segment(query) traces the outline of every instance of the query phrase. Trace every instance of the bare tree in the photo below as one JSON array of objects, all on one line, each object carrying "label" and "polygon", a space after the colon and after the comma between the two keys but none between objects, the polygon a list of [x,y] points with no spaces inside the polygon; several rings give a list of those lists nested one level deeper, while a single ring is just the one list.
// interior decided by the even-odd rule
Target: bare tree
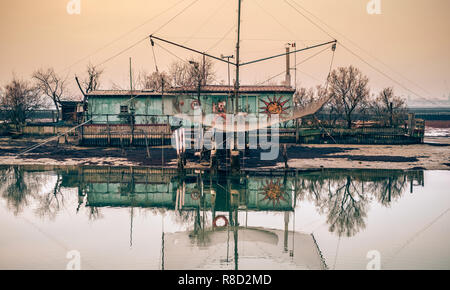
[{"label": "bare tree", "polygon": [[407,109],[406,108],[405,100],[400,97],[394,95],[394,89],[390,87],[391,88],[386,88],[381,91],[371,106],[371,109],[374,114],[379,117],[383,125],[390,127],[401,125],[404,121]]},{"label": "bare tree", "polygon": [[[295,92],[294,97],[294,103],[295,107],[299,109],[303,109],[306,108],[314,103],[320,99],[321,88],[319,85],[316,89],[312,88],[307,89],[302,87]],[[316,114],[322,110],[321,108],[320,110],[316,112],[316,113],[309,116],[306,116],[302,118],[302,124],[307,124],[317,126],[317,121]]]},{"label": "bare tree", "polygon": [[294,102],[295,106],[299,108],[303,108],[312,103],[316,100],[315,96],[315,92],[313,88],[307,89],[302,87],[294,93]]},{"label": "bare tree", "polygon": [[368,86],[369,79],[362,74],[360,70],[352,66],[348,67],[341,67],[332,71],[329,78],[329,92],[331,99],[331,103],[335,102],[339,108],[342,108],[345,119],[347,123],[347,127],[351,129],[353,118],[353,114],[367,104],[366,102],[370,94]]},{"label": "bare tree", "polygon": [[91,64],[88,64],[86,71],[87,73],[87,77],[82,81],[83,85],[86,94],[92,91],[94,91],[98,89],[100,85],[100,80],[102,73],[103,75],[104,70],[100,69],[99,69]]},{"label": "bare tree", "polygon": [[50,97],[57,111],[57,120],[59,121],[60,116],[59,109],[62,97],[66,92],[66,80],[57,75],[53,68],[46,69],[48,70],[40,69],[33,73],[33,79],[35,79],[40,90],[43,95]]},{"label": "bare tree", "polygon": [[163,83],[164,85],[164,89],[166,89],[171,86],[172,81],[171,80],[170,76],[165,72],[158,72],[148,73],[144,71],[142,71],[139,75],[138,77],[139,81],[139,85],[142,89],[158,91],[162,91],[163,87]]},{"label": "bare tree", "polygon": [[5,87],[4,93],[1,96],[0,103],[2,107],[6,110],[9,117],[10,122],[15,126],[17,131],[21,131],[21,129],[25,124],[28,117],[32,110],[38,109],[42,104],[42,100],[40,96],[39,91],[37,87],[33,86],[28,82],[23,80],[19,80],[15,76],[12,81],[8,84]]},{"label": "bare tree", "polygon": [[186,62],[182,62],[180,61],[172,63],[169,70],[170,79],[172,80],[172,85],[175,87],[186,87],[203,86],[211,83],[215,81],[215,77],[214,64],[210,59],[206,58],[205,61],[198,59],[191,58]]}]

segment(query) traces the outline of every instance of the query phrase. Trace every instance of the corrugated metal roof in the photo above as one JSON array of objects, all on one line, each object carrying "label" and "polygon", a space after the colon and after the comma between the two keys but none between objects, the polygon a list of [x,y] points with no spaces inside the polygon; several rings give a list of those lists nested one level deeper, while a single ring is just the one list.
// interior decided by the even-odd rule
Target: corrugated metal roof
[{"label": "corrugated metal roof", "polygon": [[95,90],[97,91],[92,91],[86,94],[88,96],[139,96],[160,96],[161,94],[162,93],[146,90],[138,90],[134,91],[126,90]]},{"label": "corrugated metal roof", "polygon": [[[110,97],[119,96],[160,96],[162,93],[149,90],[139,90],[131,92],[130,90],[98,90],[90,92],[86,96],[106,96]],[[292,87],[280,86],[240,86],[240,93],[293,93],[296,91]],[[219,85],[209,85],[201,87],[201,93],[227,93],[234,90],[234,87]],[[198,89],[197,87],[178,87],[168,89],[165,95],[168,95],[178,93],[197,93]]]},{"label": "corrugated metal roof", "polygon": [[[292,93],[296,91],[292,87],[282,86],[258,86],[252,85],[254,86],[240,86],[240,92],[243,93],[265,92],[272,93],[272,92],[279,93],[283,92],[286,93]],[[222,93],[226,93],[235,89],[231,86],[221,85],[208,85],[201,87],[201,92]],[[197,87],[177,87],[179,88],[174,88],[169,91],[173,92],[195,92],[199,91]]]}]

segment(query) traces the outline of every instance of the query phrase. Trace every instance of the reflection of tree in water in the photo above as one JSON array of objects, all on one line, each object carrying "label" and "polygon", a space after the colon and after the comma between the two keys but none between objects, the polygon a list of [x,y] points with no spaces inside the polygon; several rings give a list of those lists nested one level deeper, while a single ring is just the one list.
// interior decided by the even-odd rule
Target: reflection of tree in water
[{"label": "reflection of tree in water", "polygon": [[177,210],[176,212],[175,210],[175,215],[173,216],[173,220],[176,224],[183,225],[193,225],[196,220],[196,215],[195,211],[181,211]]},{"label": "reflection of tree in water", "polygon": [[[369,207],[369,202],[374,200],[387,207],[400,198],[407,184],[407,176],[411,183],[418,178],[423,180],[423,172],[379,171],[350,171],[327,170],[323,171],[301,174],[295,179],[297,201],[307,201],[315,204],[321,214],[325,215],[329,230],[340,236],[352,236],[365,228],[365,221]],[[6,202],[8,208],[16,215],[20,213],[28,206],[34,206],[35,214],[41,217],[55,218],[64,207],[63,172],[59,171],[54,172],[28,171],[22,166],[0,168],[0,195]],[[197,234],[202,228],[202,223],[212,219],[207,214],[203,220],[203,211],[195,210],[191,211],[176,211],[172,217],[175,223],[182,225],[194,225],[194,230]],[[84,203],[86,182],[77,178],[73,184],[78,187],[79,207]],[[103,217],[99,208],[91,206],[85,206],[85,212],[90,220],[96,220]],[[133,183],[133,177],[131,182],[124,180],[120,189],[123,194],[133,192],[134,187],[130,187]],[[102,181],[100,174],[97,180]]]},{"label": "reflection of tree in water", "polygon": [[299,201],[307,200],[308,201],[315,202],[316,204],[320,203],[323,198],[322,195],[324,194],[325,180],[324,178],[314,179],[301,178],[297,183],[296,196]]},{"label": "reflection of tree in water", "polygon": [[30,192],[24,177],[24,171],[22,167],[10,167],[0,171],[1,177],[0,181],[2,185],[1,190],[1,196],[6,200],[8,209],[12,211],[14,215],[18,215],[29,204],[27,199]]},{"label": "reflection of tree in water", "polygon": [[324,199],[320,207],[322,211],[327,211],[327,222],[329,225],[329,230],[336,233],[340,236],[344,235],[348,237],[354,236],[358,232],[366,227],[364,219],[367,215],[368,203],[367,197],[355,187],[355,183],[349,175],[344,179],[337,181],[336,188],[337,189],[328,191],[328,198]]},{"label": "reflection of tree in water", "polygon": [[314,203],[318,208],[320,213],[327,215],[327,223],[331,232],[334,232],[340,236],[353,236],[362,230],[366,227],[365,220],[372,196],[383,206],[388,207],[395,201],[400,198],[407,184],[406,175],[403,173],[386,172],[386,174],[382,174],[375,172],[373,175],[367,172],[344,172],[340,173],[332,172],[323,172],[319,174],[301,176],[297,181],[297,188],[296,192],[298,201],[309,201]]},{"label": "reflection of tree in water", "polygon": [[38,207],[35,211],[38,216],[43,218],[46,217],[53,219],[56,217],[59,212],[64,206],[64,195],[61,191],[61,185],[62,179],[61,175],[57,172],[57,179],[53,187],[42,194],[36,194],[35,197],[38,203]]},{"label": "reflection of tree in water", "polygon": [[407,182],[406,175],[398,176],[394,175],[387,178],[377,182],[373,182],[369,183],[369,187],[368,190],[373,194],[380,204],[386,207],[390,207],[393,201],[398,200],[401,196],[405,187],[407,186]]},{"label": "reflection of tree in water", "polygon": [[89,221],[95,221],[103,218],[104,217],[101,211],[98,207],[88,206],[90,207],[85,207],[87,216],[88,216]]},{"label": "reflection of tree in water", "polygon": [[34,213],[41,218],[46,218],[54,219],[57,215],[64,207],[64,194],[61,189],[62,179],[60,172],[56,171],[56,180],[54,182],[55,175],[44,172],[35,172],[25,170],[23,166],[12,166],[5,169],[0,169],[0,196],[6,201],[8,209],[15,215],[18,215],[24,211],[26,207],[33,205],[35,208]]},{"label": "reflection of tree in water", "polygon": [[12,166],[5,169],[0,170],[1,178],[0,180],[1,184],[0,189],[0,196],[5,199],[9,210],[10,210],[16,215],[20,214],[32,201],[39,197],[39,193],[44,185],[49,181],[49,176],[45,175],[28,172],[21,166]]}]

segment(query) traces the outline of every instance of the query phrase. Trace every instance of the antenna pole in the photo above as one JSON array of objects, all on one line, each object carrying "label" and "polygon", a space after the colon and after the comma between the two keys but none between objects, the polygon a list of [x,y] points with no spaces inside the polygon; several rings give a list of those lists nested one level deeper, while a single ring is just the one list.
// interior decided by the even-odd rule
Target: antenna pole
[{"label": "antenna pole", "polygon": [[132,60],[130,56],[129,60],[129,64],[130,76],[130,89],[131,93],[133,91],[132,78]]}]

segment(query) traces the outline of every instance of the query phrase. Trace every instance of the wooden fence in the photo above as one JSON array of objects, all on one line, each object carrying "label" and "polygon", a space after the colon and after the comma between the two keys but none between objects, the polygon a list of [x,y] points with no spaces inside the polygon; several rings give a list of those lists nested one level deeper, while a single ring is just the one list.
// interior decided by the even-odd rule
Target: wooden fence
[{"label": "wooden fence", "polygon": [[118,147],[141,146],[153,146],[170,145],[172,133],[170,125],[166,124],[138,124],[134,125],[120,124],[88,124],[80,127],[80,142],[82,145],[93,146],[107,146]]},{"label": "wooden fence", "polygon": [[333,144],[374,144],[387,145],[414,144],[423,143],[424,133],[424,122],[421,120],[416,120],[416,125],[414,129],[410,131],[405,128],[354,128],[350,129],[340,128],[309,128],[307,127],[295,129],[280,129],[279,136],[281,143],[314,144],[320,144],[324,143]]}]

